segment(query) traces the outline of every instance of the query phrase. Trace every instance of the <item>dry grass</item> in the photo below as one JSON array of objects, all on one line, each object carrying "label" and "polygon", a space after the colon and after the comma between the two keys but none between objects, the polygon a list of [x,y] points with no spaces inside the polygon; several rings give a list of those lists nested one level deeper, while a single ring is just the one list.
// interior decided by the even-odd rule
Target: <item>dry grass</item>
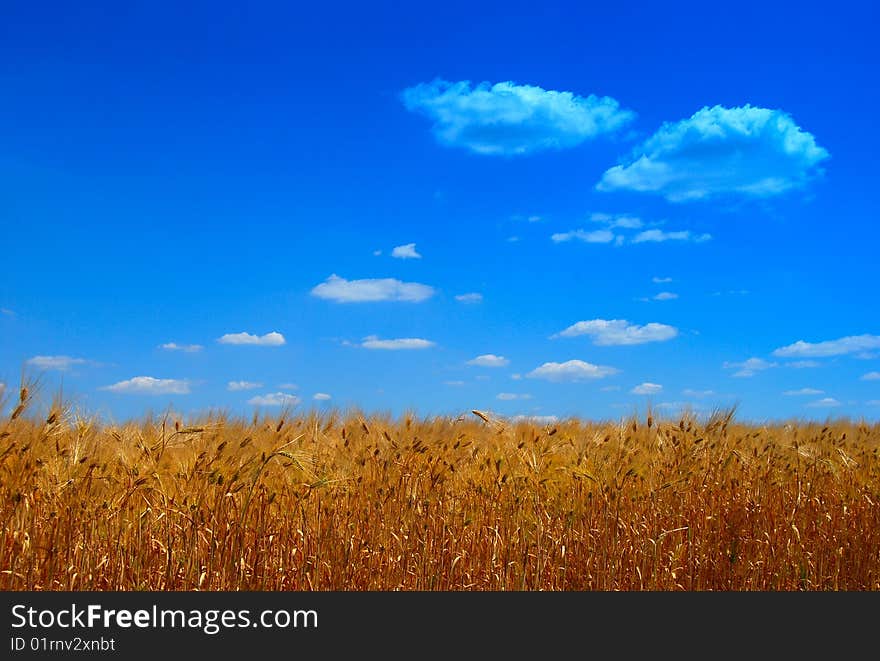
[{"label": "dry grass", "polygon": [[28,415],[29,393],[21,393],[21,409],[0,423],[0,590],[880,590],[880,426],[846,422],[755,427],[736,423],[728,412],[705,420],[627,420],[615,425],[569,420],[547,427],[477,418],[400,419],[333,414],[239,420],[217,415],[186,423],[165,417],[107,427],[73,415],[56,402],[47,418]]}]

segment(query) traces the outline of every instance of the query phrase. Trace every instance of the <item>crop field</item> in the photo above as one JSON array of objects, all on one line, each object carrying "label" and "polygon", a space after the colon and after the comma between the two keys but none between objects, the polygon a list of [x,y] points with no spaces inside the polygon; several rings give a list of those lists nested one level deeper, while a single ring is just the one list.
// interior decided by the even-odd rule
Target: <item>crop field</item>
[{"label": "crop field", "polygon": [[549,425],[499,419],[482,411],[466,411],[459,417],[365,416],[357,412],[294,413],[244,419],[212,414],[187,421],[168,415],[113,425],[75,415],[59,401],[38,416],[26,387],[9,404],[13,414],[0,421],[0,588],[7,590],[688,590],[878,590],[880,581],[880,425],[848,420],[758,426],[739,423],[731,410],[704,417],[663,418],[650,413],[613,422],[562,420]]}]

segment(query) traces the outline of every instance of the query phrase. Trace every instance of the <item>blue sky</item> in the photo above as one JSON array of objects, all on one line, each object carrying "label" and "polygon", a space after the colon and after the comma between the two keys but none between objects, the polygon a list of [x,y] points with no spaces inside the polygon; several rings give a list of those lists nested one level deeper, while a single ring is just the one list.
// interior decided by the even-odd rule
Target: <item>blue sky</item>
[{"label": "blue sky", "polygon": [[672,416],[684,405],[701,412],[737,403],[741,419],[880,417],[880,312],[876,178],[877,10],[867,3],[834,3],[833,8],[745,2],[733,11],[700,3],[669,2],[627,11],[581,3],[445,3],[440,7],[203,3],[154,2],[41,8],[9,2],[0,31],[0,219],[4,247],[0,295],[0,382],[15,390],[23,373],[39,377],[46,398],[60,388],[82,410],[120,418],[173,408],[182,412],[360,407],[367,412],[455,414],[477,407],[504,415],[618,418],[651,405]]}]

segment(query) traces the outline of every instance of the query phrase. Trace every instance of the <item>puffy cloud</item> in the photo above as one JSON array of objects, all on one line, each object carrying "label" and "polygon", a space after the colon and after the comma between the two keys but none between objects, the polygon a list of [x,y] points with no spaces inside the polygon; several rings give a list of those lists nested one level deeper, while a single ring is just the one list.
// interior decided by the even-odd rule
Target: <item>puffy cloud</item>
[{"label": "puffy cloud", "polygon": [[311,290],[311,294],[316,297],[340,303],[378,302],[383,301],[414,302],[421,302],[431,297],[436,292],[433,288],[427,285],[411,282],[402,282],[394,278],[346,280],[334,274],[324,282],[316,286]]},{"label": "puffy cloud", "polygon": [[597,186],[600,191],[628,190],[661,194],[672,202],[698,200],[724,194],[735,194],[758,198],[774,196],[802,186],[822,171],[817,166],[829,156],[828,152],[817,144],[813,135],[800,129],[789,114],[782,111],[750,106],[727,108],[717,105],[711,108],[705,107],[687,119],[672,123],[664,123],[661,128],[636,149],[629,161],[606,170]]},{"label": "puffy cloud", "polygon": [[612,320],[596,319],[588,321],[579,321],[551,337],[553,339],[563,337],[574,337],[584,335],[590,335],[593,339],[593,343],[600,346],[631,345],[653,342],[658,342],[670,340],[678,335],[678,331],[675,327],[659,323],[649,323],[642,326],[618,319]]},{"label": "puffy cloud", "polygon": [[416,243],[410,243],[393,248],[391,255],[392,257],[402,259],[421,259],[422,255],[417,252],[415,248]]},{"label": "puffy cloud", "polygon": [[282,334],[275,332],[270,332],[260,336],[244,332],[237,333],[225,334],[216,341],[221,344],[240,345],[275,346],[280,346],[285,344],[285,339]]},{"label": "puffy cloud", "polygon": [[483,301],[483,295],[474,291],[469,293],[461,294],[455,296],[455,300],[462,303],[471,304],[479,303]]},{"label": "puffy cloud", "polygon": [[467,365],[471,365],[485,367],[502,367],[506,366],[511,362],[505,357],[492,354],[484,354],[467,361]]},{"label": "puffy cloud", "polygon": [[653,243],[671,241],[689,241],[701,243],[712,239],[711,235],[706,233],[697,235],[692,233],[688,230],[667,232],[659,229],[651,229],[640,232],[632,239],[632,243],[645,243],[649,242]]},{"label": "puffy cloud", "polygon": [[113,392],[127,394],[143,394],[154,395],[177,394],[190,394],[190,388],[189,382],[185,380],[167,379],[160,379],[148,376],[138,376],[130,379],[121,381],[101,389]]},{"label": "puffy cloud", "polygon": [[361,347],[373,350],[419,350],[434,347],[436,343],[425,339],[415,338],[380,339],[376,336],[367,336],[360,345]]},{"label": "puffy cloud", "polygon": [[643,395],[647,395],[656,394],[662,391],[663,389],[662,385],[646,382],[645,382],[635,387],[630,391],[632,394]]},{"label": "puffy cloud", "polygon": [[727,362],[723,363],[723,368],[728,369],[734,369],[738,370],[732,376],[741,378],[751,377],[761,371],[779,366],[774,362],[769,362],[759,358],[754,357],[742,362]]},{"label": "puffy cloud", "polygon": [[75,358],[63,355],[54,356],[42,355],[38,355],[27,360],[26,364],[31,365],[40,369],[51,370],[65,371],[75,366],[85,364],[89,361],[81,358]]},{"label": "puffy cloud", "polygon": [[586,231],[582,229],[578,229],[562,233],[555,233],[551,235],[551,240],[556,243],[567,242],[572,240],[576,240],[587,243],[609,243],[615,240],[616,237],[614,233],[606,229],[590,231]]},{"label": "puffy cloud", "polygon": [[788,390],[781,393],[785,396],[806,396],[819,395],[824,394],[824,391],[808,387],[795,390]]},{"label": "puffy cloud", "polygon": [[826,408],[837,407],[841,405],[839,401],[831,397],[828,397],[812,402],[806,405],[807,406],[813,408]]},{"label": "puffy cloud", "polygon": [[861,380],[871,381],[876,380],[880,380],[880,372],[876,371],[872,371],[865,374],[860,377]]},{"label": "puffy cloud", "polygon": [[253,397],[248,400],[248,404],[256,406],[276,407],[277,406],[288,406],[293,407],[300,403],[301,399],[297,396],[281,392],[272,393]]},{"label": "puffy cloud", "polygon": [[313,399],[317,401],[328,401],[332,399],[331,395],[326,393],[318,392],[313,395]]},{"label": "puffy cloud", "polygon": [[227,391],[242,391],[260,388],[264,387],[262,383],[245,381],[244,379],[239,381],[232,381],[228,382],[227,387]]},{"label": "puffy cloud", "polygon": [[512,393],[502,392],[497,395],[496,399],[504,401],[527,400],[532,398],[532,394],[522,393]]},{"label": "puffy cloud", "polygon": [[672,300],[679,298],[678,294],[671,292],[663,291],[665,292],[660,292],[654,296],[653,295],[653,300],[661,301]]},{"label": "puffy cloud", "polygon": [[530,378],[537,378],[555,382],[578,381],[602,378],[618,373],[618,369],[607,366],[601,366],[578,360],[571,360],[564,362],[547,362],[525,375]]},{"label": "puffy cloud", "polygon": [[403,91],[402,99],[406,108],[423,114],[434,121],[433,132],[440,144],[467,149],[475,153],[490,155],[521,155],[543,150],[569,148],[600,135],[612,133],[632,121],[636,114],[622,108],[614,98],[592,96],[582,97],[569,92],[563,92],[509,82],[490,83],[484,82],[472,87],[470,81],[450,82],[438,79],[430,83],[422,83]]},{"label": "puffy cloud", "polygon": [[835,356],[849,354],[857,354],[874,349],[880,349],[880,336],[864,334],[863,335],[842,337],[838,339],[815,343],[811,343],[800,340],[792,344],[774,350],[773,355],[780,357],[803,357],[810,358]]},{"label": "puffy cloud", "polygon": [[198,344],[180,345],[174,342],[171,342],[160,345],[161,349],[169,351],[178,351],[191,353],[201,351],[204,347]]}]

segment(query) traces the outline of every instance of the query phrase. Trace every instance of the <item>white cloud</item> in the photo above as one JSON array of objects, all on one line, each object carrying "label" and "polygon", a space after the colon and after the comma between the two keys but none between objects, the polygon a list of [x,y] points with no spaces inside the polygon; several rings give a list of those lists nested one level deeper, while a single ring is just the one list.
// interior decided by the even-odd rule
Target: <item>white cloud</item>
[{"label": "white cloud", "polygon": [[880,371],[873,371],[865,374],[860,377],[861,380],[870,381],[876,380],[880,380]]},{"label": "white cloud", "polygon": [[13,310],[6,308],[0,308],[0,314],[10,317],[11,317],[15,318],[16,314]]},{"label": "white cloud", "polygon": [[604,229],[600,230],[588,231],[582,229],[578,229],[562,233],[555,233],[551,236],[551,240],[556,243],[567,242],[572,240],[576,240],[588,243],[609,243],[615,240],[615,234],[609,230]]},{"label": "white cloud", "polygon": [[613,392],[620,391],[621,387],[618,385],[608,385],[610,386],[605,386],[600,388],[600,391],[605,392]]},{"label": "white cloud", "polygon": [[631,240],[634,243],[677,241],[691,241],[699,243],[711,240],[711,235],[706,233],[697,235],[692,233],[688,230],[667,232],[659,229],[650,229],[639,233]]},{"label": "white cloud", "polygon": [[262,383],[241,380],[239,381],[232,381],[228,382],[227,387],[227,391],[242,391],[260,388],[264,387]]},{"label": "white cloud", "polygon": [[759,358],[754,357],[742,362],[723,362],[723,368],[728,369],[737,369],[733,376],[742,378],[754,376],[758,372],[778,366],[776,362],[769,362]]},{"label": "white cloud", "polygon": [[660,284],[672,282],[674,280],[670,277],[656,277],[656,276],[652,278],[652,282],[656,284]]},{"label": "white cloud", "polygon": [[377,256],[377,257],[382,255],[382,250],[378,249],[373,251],[373,256]]},{"label": "white cloud", "polygon": [[603,378],[618,373],[618,369],[606,366],[600,366],[579,360],[571,360],[564,362],[547,362],[525,375],[530,378],[537,378],[555,382],[574,381]]},{"label": "white cloud", "polygon": [[869,400],[865,403],[870,406],[880,406],[880,400]]},{"label": "white cloud", "polygon": [[421,259],[422,255],[417,252],[415,248],[416,243],[408,243],[410,244],[401,245],[393,248],[391,255],[392,257],[400,259]]},{"label": "white cloud", "polygon": [[795,390],[788,390],[781,393],[785,396],[804,396],[819,395],[824,394],[824,391],[808,387]]},{"label": "white cloud", "polygon": [[663,389],[662,385],[648,382],[645,382],[634,387],[630,392],[633,394],[642,395],[647,395],[656,394],[662,391]]},{"label": "white cloud", "polygon": [[556,422],[559,420],[558,416],[552,415],[528,415],[521,414],[510,417],[509,419],[513,422],[530,422],[536,424],[551,424]]},{"label": "white cloud", "polygon": [[407,110],[421,112],[435,122],[431,130],[439,142],[447,146],[462,147],[478,154],[493,155],[521,155],[543,150],[569,148],[600,135],[612,133],[631,122],[636,114],[622,109],[614,98],[594,96],[582,97],[569,92],[546,90],[536,86],[518,85],[512,82],[481,83],[472,88],[469,81],[452,82],[437,80],[407,88],[401,95]]},{"label": "white cloud", "polygon": [[821,366],[820,362],[813,360],[801,360],[799,361],[793,361],[785,364],[785,366],[793,368],[801,369],[810,368],[816,368]]},{"label": "white cloud", "polygon": [[162,379],[146,376],[138,376],[130,379],[121,381],[109,386],[103,387],[99,389],[118,393],[129,394],[145,394],[154,395],[177,394],[190,394],[190,388],[189,382],[185,380],[167,379]]},{"label": "white cloud", "polygon": [[280,383],[277,387],[283,390],[298,390],[299,388],[298,384],[289,382],[285,383]]},{"label": "white cloud", "polygon": [[532,395],[524,393],[512,393],[502,392],[497,395],[496,399],[504,401],[525,400],[531,399]]},{"label": "white cloud", "polygon": [[277,392],[253,397],[247,401],[249,405],[272,407],[279,406],[295,406],[301,402],[300,398],[296,396],[281,392]]},{"label": "white cloud", "polygon": [[260,336],[245,332],[225,334],[216,341],[221,344],[240,345],[275,346],[280,346],[285,344],[285,339],[282,334],[275,332],[270,332]]},{"label": "white cloud", "polygon": [[421,302],[431,297],[435,292],[433,287],[419,283],[405,282],[392,278],[348,280],[333,274],[324,282],[316,286],[311,290],[311,294],[316,297],[340,303],[352,303],[390,301],[405,302]]},{"label": "white cloud", "polygon": [[678,335],[678,330],[674,327],[667,325],[653,322],[642,326],[636,325],[624,320],[617,319],[613,320],[596,319],[588,321],[580,321],[570,326],[559,333],[551,336],[551,339],[587,335],[592,336],[594,344],[599,346],[632,345],[653,342],[658,342],[670,340]]},{"label": "white cloud", "polygon": [[823,408],[836,407],[842,405],[839,401],[831,397],[828,397],[812,402],[806,405],[807,406],[813,408]]},{"label": "white cloud", "polygon": [[317,401],[328,401],[332,399],[331,395],[326,393],[318,392],[313,395],[313,399]]},{"label": "white cloud", "polygon": [[161,349],[169,351],[176,351],[189,352],[189,353],[201,351],[204,347],[198,344],[180,345],[174,342],[170,342],[160,345]]},{"label": "white cloud", "polygon": [[800,340],[792,344],[774,350],[773,355],[780,357],[826,357],[850,354],[855,354],[874,349],[880,349],[880,336],[867,334],[843,337],[838,339],[814,343],[810,343]]},{"label": "white cloud", "polygon": [[468,304],[472,304],[479,303],[483,301],[483,295],[474,291],[469,293],[461,294],[454,297],[456,301]]},{"label": "white cloud", "polygon": [[475,366],[488,367],[503,367],[509,365],[510,360],[502,356],[491,354],[484,354],[467,361],[466,364]]},{"label": "white cloud", "polygon": [[415,338],[380,339],[375,335],[364,338],[360,346],[367,349],[376,350],[419,350],[434,347],[436,343],[425,339]]},{"label": "white cloud", "polygon": [[714,396],[715,392],[711,390],[703,390],[685,389],[681,392],[687,397],[702,398]]},{"label": "white cloud", "polygon": [[663,291],[665,292],[660,292],[654,296],[653,295],[653,300],[661,301],[672,300],[679,298],[678,294],[671,292]]},{"label": "white cloud", "polygon": [[87,364],[87,360],[80,358],[75,358],[63,355],[54,356],[38,355],[27,360],[26,364],[42,369],[51,370],[65,371],[77,365]]},{"label": "white cloud", "polygon": [[727,108],[717,105],[711,108],[704,107],[689,118],[678,122],[666,123],[634,151],[628,161],[607,170],[596,187],[600,191],[628,190],[661,194],[672,202],[698,200],[724,194],[734,194],[757,198],[773,196],[803,186],[812,178],[822,172],[818,165],[830,156],[825,149],[817,145],[813,136],[796,125],[790,115],[782,111],[749,106]]},{"label": "white cloud", "polygon": [[465,382],[461,380],[448,380],[443,382],[444,384],[445,385],[453,387],[457,387],[464,386]]}]

